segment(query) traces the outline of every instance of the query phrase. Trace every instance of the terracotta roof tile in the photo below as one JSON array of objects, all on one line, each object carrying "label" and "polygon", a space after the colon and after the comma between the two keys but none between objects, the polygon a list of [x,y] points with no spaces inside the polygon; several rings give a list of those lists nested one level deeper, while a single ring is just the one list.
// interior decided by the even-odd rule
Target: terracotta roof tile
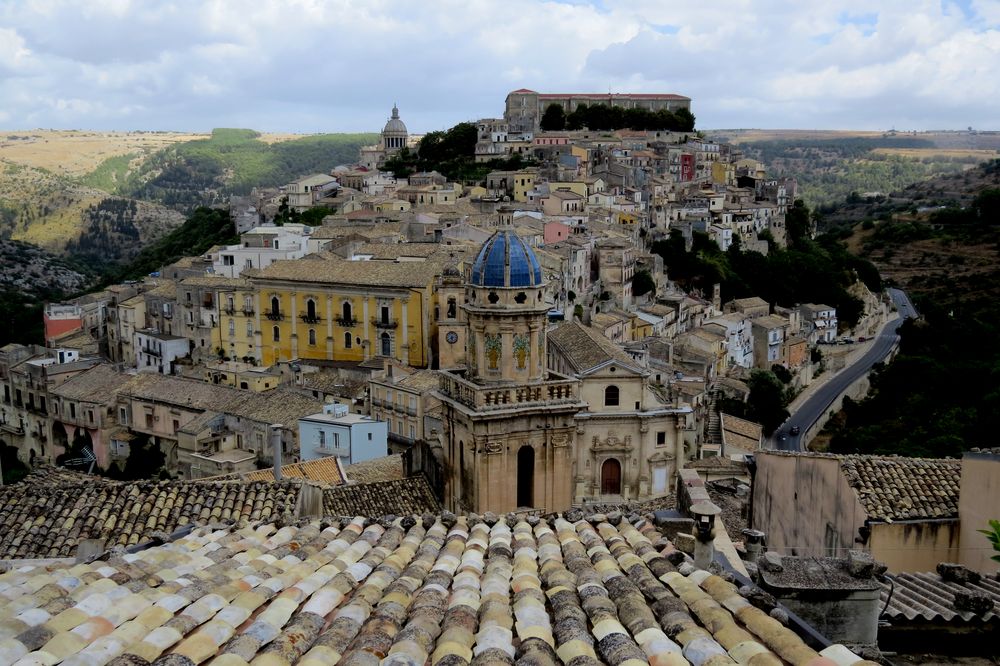
[{"label": "terracotta roof tile", "polygon": [[381,481],[389,481],[401,479],[405,477],[402,454],[394,454],[356,463],[345,468],[345,474],[348,480],[360,483],[369,483]]},{"label": "terracotta roof tile", "polygon": [[385,522],[356,518],[282,526],[264,523],[235,529],[202,528],[162,546],[68,567],[21,566],[0,576],[0,658],[7,662],[121,666],[268,665],[391,664],[456,666],[523,663],[619,666],[748,663],[763,665],[825,663],[800,637],[741,596],[735,585],[676,557],[669,542],[646,519],[624,520],[601,515],[571,522],[566,515],[491,521],[445,514],[423,520],[407,517]]},{"label": "terracotta roof tile", "polygon": [[636,363],[624,350],[601,333],[574,320],[562,324],[554,330],[548,333],[548,339],[563,355],[577,373],[584,372],[594,367],[613,360],[634,368]]},{"label": "terracotta roof tile", "polygon": [[[285,465],[281,468],[283,479],[303,479],[317,483],[333,486],[341,485],[346,482],[343,470],[337,458],[333,456]],[[200,479],[201,482],[210,481],[220,481],[224,480],[250,482],[274,482],[274,468],[269,468],[242,473],[235,473]]]},{"label": "terracotta roof tile", "polygon": [[850,455],[842,458],[841,467],[849,484],[855,491],[859,500],[871,518],[882,520],[907,520],[929,518],[946,518],[957,517],[961,467],[960,460]]},{"label": "terracotta roof tile", "polygon": [[302,259],[276,261],[267,267],[246,273],[256,280],[290,280],[302,282],[393,287],[426,287],[441,271],[442,263],[431,259],[417,262],[351,261],[329,253],[316,255],[308,255]]}]

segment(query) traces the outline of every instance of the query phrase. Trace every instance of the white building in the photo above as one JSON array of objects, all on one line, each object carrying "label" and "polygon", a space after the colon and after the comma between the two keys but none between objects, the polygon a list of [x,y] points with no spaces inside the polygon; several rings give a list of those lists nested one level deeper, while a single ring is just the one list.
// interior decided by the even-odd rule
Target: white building
[{"label": "white building", "polygon": [[365,415],[350,413],[347,405],[336,403],[323,406],[323,412],[300,418],[298,422],[300,453],[300,460],[305,461],[331,456],[335,456],[341,459],[342,464],[347,465],[388,455],[388,424],[384,421],[379,421]]},{"label": "white building", "polygon": [[232,278],[239,277],[244,270],[265,268],[275,261],[289,259],[298,259],[309,253],[308,241],[312,231],[312,227],[300,224],[287,224],[283,226],[263,226],[257,227],[241,235],[241,243],[224,247],[211,256],[214,274]]},{"label": "white building", "polygon": [[134,333],[134,348],[136,356],[136,367],[141,372],[155,372],[166,375],[175,374],[175,364],[178,359],[188,356],[190,352],[190,344],[187,338],[160,333],[154,329],[141,329]]},{"label": "white building", "polygon": [[747,368],[753,367],[753,338],[750,319],[742,313],[733,312],[710,319],[706,323],[716,324],[724,328],[727,344],[728,365],[732,367],[737,366]]},{"label": "white building", "polygon": [[808,336],[810,345],[819,342],[832,343],[836,340],[838,324],[836,313],[836,309],[828,305],[807,303],[799,306],[802,319],[803,327]]}]

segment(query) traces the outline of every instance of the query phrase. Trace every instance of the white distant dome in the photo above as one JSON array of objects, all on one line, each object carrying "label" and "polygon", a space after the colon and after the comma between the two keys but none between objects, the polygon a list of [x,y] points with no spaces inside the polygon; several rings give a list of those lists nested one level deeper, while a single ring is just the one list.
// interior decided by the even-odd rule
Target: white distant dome
[{"label": "white distant dome", "polygon": [[398,106],[394,105],[391,118],[387,122],[382,133],[392,135],[407,135],[407,128],[399,116]]}]

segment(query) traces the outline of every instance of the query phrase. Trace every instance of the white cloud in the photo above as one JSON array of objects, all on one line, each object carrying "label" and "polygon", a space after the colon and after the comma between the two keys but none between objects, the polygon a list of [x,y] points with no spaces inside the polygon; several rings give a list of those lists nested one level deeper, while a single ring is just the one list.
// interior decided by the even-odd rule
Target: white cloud
[{"label": "white cloud", "polygon": [[431,4],[388,0],[114,0],[80,3],[70,0],[35,0],[0,4],[0,92],[8,126],[58,126],[153,129],[206,129],[216,126],[247,125],[266,130],[321,131],[378,130],[394,101],[413,131],[445,128],[461,120],[502,113],[503,98],[510,89],[668,91],[691,95],[700,126],[881,127],[999,127],[996,104],[1000,58],[1000,1],[972,0],[971,5],[931,0],[832,0],[821,4],[774,0],[735,0],[710,3],[665,3],[660,0],[605,0],[599,4],[527,0],[440,0]]}]

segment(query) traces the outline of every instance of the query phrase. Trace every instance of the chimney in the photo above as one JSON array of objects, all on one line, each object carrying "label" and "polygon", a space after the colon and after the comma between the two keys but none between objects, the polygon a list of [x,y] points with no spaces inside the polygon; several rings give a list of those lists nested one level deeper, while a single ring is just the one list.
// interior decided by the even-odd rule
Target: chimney
[{"label": "chimney", "polygon": [[716,516],[721,513],[721,509],[710,501],[704,500],[691,505],[689,510],[695,521],[695,538],[694,563],[696,567],[707,570],[714,558],[714,529]]},{"label": "chimney", "polygon": [[743,529],[742,532],[745,538],[745,545],[747,556],[746,561],[756,564],[758,561],[762,550],[765,533],[761,531],[752,529]]},{"label": "chimney", "polygon": [[282,443],[280,430],[283,424],[271,424],[271,440],[273,452],[274,476],[274,480],[277,482],[282,480]]}]

